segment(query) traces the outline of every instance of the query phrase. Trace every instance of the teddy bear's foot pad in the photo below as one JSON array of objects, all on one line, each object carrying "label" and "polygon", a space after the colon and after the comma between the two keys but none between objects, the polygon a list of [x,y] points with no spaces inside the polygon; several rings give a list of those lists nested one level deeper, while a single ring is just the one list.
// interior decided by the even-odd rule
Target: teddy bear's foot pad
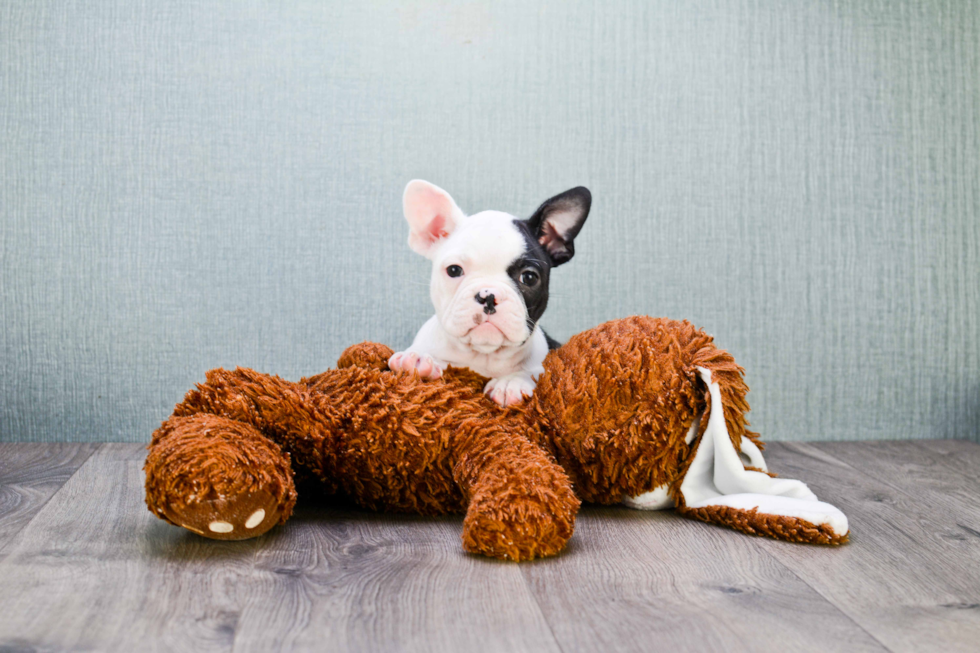
[{"label": "teddy bear's foot pad", "polygon": [[165,511],[167,520],[209,539],[234,540],[249,539],[263,534],[279,523],[281,515],[276,500],[271,494],[261,491],[229,499],[221,499],[207,500],[180,507],[171,506]]}]

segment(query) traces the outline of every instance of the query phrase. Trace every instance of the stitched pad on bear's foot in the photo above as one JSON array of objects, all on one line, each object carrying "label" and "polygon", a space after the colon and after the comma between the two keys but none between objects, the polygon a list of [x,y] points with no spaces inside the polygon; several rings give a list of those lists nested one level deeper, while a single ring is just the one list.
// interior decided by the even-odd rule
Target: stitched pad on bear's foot
[{"label": "stitched pad on bear's foot", "polygon": [[260,491],[239,497],[192,502],[180,507],[171,505],[164,509],[165,517],[169,521],[210,539],[235,540],[246,539],[258,536],[269,530],[279,522],[277,503],[271,494]]}]

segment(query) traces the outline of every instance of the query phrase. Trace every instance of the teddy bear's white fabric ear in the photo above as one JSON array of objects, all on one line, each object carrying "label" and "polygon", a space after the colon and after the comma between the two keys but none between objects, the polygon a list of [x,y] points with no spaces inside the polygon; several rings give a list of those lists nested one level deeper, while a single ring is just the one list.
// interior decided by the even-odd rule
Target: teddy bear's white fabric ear
[{"label": "teddy bear's white fabric ear", "polygon": [[[698,443],[693,459],[680,486],[685,512],[702,512],[701,519],[731,526],[731,521],[742,521],[764,528],[767,520],[777,519],[785,530],[807,531],[813,526],[828,528],[835,541],[844,541],[849,531],[847,517],[833,505],[820,501],[804,483],[796,480],[770,477],[761,452],[748,438],[741,439],[741,456],[732,443],[725,421],[720,387],[712,378],[711,371],[700,366],[698,370],[710,393],[711,405],[708,424]],[[675,506],[664,487],[636,497],[624,497],[623,504],[638,509],[662,509]],[[690,445],[696,437],[699,415],[689,431],[687,441]],[[747,470],[747,465],[764,471]],[[730,518],[738,512],[738,520]]]},{"label": "teddy bear's white fabric ear", "polygon": [[432,183],[422,180],[412,180],[407,184],[403,196],[403,206],[405,217],[410,227],[409,244],[413,251],[431,259],[440,243],[452,233],[465,215],[446,191]]},{"label": "teddy bear's white fabric ear", "polygon": [[[711,408],[708,424],[691,465],[681,485],[681,491],[688,509],[697,509],[715,506],[730,508],[761,517],[766,515],[801,520],[817,526],[828,526],[835,536],[843,538],[849,531],[847,517],[837,508],[819,500],[802,481],[770,477],[767,473],[747,470],[733,445],[724,420],[722,398],[718,383],[714,382],[710,371],[699,366],[698,370],[711,395]],[[752,466],[766,470],[761,451],[743,437],[742,448]]]}]

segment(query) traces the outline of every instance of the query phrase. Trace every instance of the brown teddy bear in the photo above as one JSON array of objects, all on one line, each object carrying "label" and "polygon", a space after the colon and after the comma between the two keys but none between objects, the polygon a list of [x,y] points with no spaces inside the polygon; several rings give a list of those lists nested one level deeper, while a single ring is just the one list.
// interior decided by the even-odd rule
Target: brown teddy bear
[{"label": "brown teddy bear", "polygon": [[212,539],[253,538],[288,520],[296,499],[296,477],[319,481],[328,493],[346,495],[363,508],[431,514],[464,512],[463,546],[466,551],[519,561],[560,553],[572,534],[580,501],[654,509],[674,507],[684,516],[790,541],[835,544],[847,541],[847,518],[835,508],[819,501],[801,482],[774,478],[766,470],[757,434],[747,430],[746,386],[733,357],[713,345],[712,338],[687,322],[637,317],[609,322],[578,335],[548,355],[533,396],[522,405],[502,410],[481,392],[486,380],[465,369],[449,369],[442,379],[427,382],[414,373],[393,373],[386,368],[392,349],[368,342],[347,349],[335,369],[295,383],[245,369],[215,370],[175,408],[174,414],[154,433],[145,466],[147,505],[160,518]]}]

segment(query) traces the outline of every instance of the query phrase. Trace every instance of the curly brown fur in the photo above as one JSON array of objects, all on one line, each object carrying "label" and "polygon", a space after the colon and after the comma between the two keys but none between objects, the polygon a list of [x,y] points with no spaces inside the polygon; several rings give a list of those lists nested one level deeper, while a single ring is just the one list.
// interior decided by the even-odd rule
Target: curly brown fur
[{"label": "curly brown fur", "polygon": [[[356,367],[369,368],[383,371],[388,369],[387,361],[394,352],[387,345],[369,342],[365,342],[349,347],[342,353],[337,363],[337,368],[342,369],[350,367]],[[308,378],[300,382],[309,382]]]},{"label": "curly brown fur", "polygon": [[549,355],[529,407],[530,420],[538,421],[555,456],[572,478],[578,494],[585,501],[609,504],[620,502],[624,495],[637,496],[665,484],[679,484],[693,455],[684,438],[697,414],[703,414],[701,432],[706,427],[710,399],[696,368],[707,367],[721,386],[727,426],[737,449],[743,436],[761,445],[756,434],[747,430],[745,394],[749,391],[732,356],[714,346],[712,338],[691,324],[659,318],[633,317],[609,322],[574,337]]},{"label": "curly brown fur", "polygon": [[[291,514],[296,498],[289,458],[280,448],[249,425],[224,417],[201,413],[188,416],[173,416],[155,432],[145,466],[147,493],[147,503],[150,510],[167,521],[216,539],[241,539],[256,536],[285,521]],[[262,518],[253,524],[249,520],[260,513]],[[230,524],[233,530],[225,532],[222,524]]]},{"label": "curly brown fur", "polygon": [[[558,553],[571,536],[580,500],[611,504],[667,484],[685,509],[677,490],[694,454],[684,438],[698,415],[702,432],[707,422],[709,396],[696,368],[708,368],[720,386],[728,430],[737,449],[742,436],[762,445],[745,421],[747,387],[732,357],[714,346],[711,337],[686,322],[638,317],[610,322],[579,335],[549,354],[533,397],[522,406],[502,410],[481,392],[487,380],[468,370],[449,368],[438,381],[424,381],[416,374],[396,374],[386,370],[391,348],[365,342],[345,350],[336,369],[294,383],[246,369],[211,371],[155,433],[145,467],[147,504],[156,515],[210,537],[250,537],[286,520],[295,501],[294,474],[317,479],[328,493],[343,493],[365,508],[432,514],[464,511],[464,550],[518,561]],[[710,519],[788,539],[826,537],[823,531],[736,515],[711,514]],[[260,509],[265,516],[259,527],[245,527]],[[216,520],[230,525],[231,530],[216,532],[209,528]]]},{"label": "curly brown fur", "polygon": [[710,506],[694,509],[679,506],[678,512],[687,517],[705,522],[723,526],[748,534],[768,537],[793,542],[814,544],[839,545],[848,542],[848,534],[836,535],[829,525],[817,525],[800,518],[761,514],[755,508],[750,510],[738,509],[726,506]]},{"label": "curly brown fur", "polygon": [[[216,478],[231,477],[266,463],[245,461],[244,454],[263,443],[282,451],[295,468],[317,477],[329,492],[343,492],[364,508],[432,514],[466,511],[463,538],[466,550],[520,561],[559,552],[571,536],[579,502],[563,469],[527,438],[531,432],[520,410],[502,411],[481,393],[483,380],[465,370],[447,371],[448,382],[425,382],[416,375],[397,375],[369,365],[383,349],[362,345],[345,354],[346,367],[312,377],[296,384],[246,369],[215,370],[175,409],[175,416],[156,431],[146,465],[148,505],[164,518],[212,537],[198,526],[199,519],[189,520],[178,515],[200,509],[200,493],[188,491],[175,513],[155,509],[167,501],[166,478],[175,473],[160,451],[209,450],[215,433],[208,420],[223,419],[239,427],[222,433],[232,455],[195,462]],[[178,438],[171,421],[196,418]],[[222,537],[247,536],[234,522],[234,531]]]}]

